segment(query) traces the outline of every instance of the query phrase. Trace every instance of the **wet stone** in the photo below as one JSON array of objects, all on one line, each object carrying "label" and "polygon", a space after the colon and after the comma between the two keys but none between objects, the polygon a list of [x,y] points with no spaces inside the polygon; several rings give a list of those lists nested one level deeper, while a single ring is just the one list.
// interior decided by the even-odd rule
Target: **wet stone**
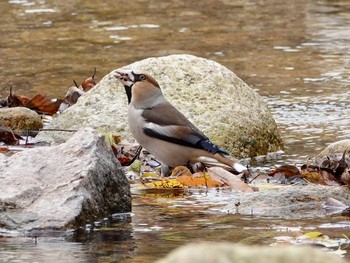
[{"label": "wet stone", "polygon": [[110,147],[106,143],[104,137],[90,128],[78,130],[66,143],[57,146],[29,149],[15,154],[10,157],[0,158],[0,225],[4,228],[12,230],[57,229],[65,229],[93,222],[111,214],[131,211],[131,202],[130,187],[120,164],[113,154]]},{"label": "wet stone", "polygon": [[0,126],[4,126],[16,131],[29,130],[38,130],[43,127],[43,124],[40,115],[38,114],[34,111],[24,107],[16,107],[12,108],[1,108],[0,111]]}]

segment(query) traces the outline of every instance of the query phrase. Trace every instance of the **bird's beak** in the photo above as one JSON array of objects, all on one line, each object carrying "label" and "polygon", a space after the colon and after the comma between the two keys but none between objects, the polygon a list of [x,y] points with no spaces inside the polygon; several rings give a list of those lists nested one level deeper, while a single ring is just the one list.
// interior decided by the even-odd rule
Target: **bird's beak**
[{"label": "bird's beak", "polygon": [[135,79],[133,71],[129,69],[121,68],[122,69],[118,69],[112,72],[113,76],[115,77],[124,85],[131,86],[129,85],[133,84]]},{"label": "bird's beak", "polygon": [[134,75],[133,71],[129,69],[121,68],[123,69],[118,69],[112,72],[112,75],[122,83],[125,89],[125,91],[127,95],[128,100],[128,104],[130,104],[132,95],[131,88],[133,86],[135,78]]}]

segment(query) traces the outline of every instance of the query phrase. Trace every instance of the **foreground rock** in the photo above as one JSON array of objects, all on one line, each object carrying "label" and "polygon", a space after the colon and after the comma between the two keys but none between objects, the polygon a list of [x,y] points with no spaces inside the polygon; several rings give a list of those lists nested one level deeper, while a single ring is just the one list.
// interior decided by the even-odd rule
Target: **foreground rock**
[{"label": "foreground rock", "polygon": [[[304,186],[296,185],[271,185],[269,186],[265,186],[265,188],[271,187],[264,190],[264,187],[260,186],[258,192],[240,194],[233,198],[232,202],[223,209],[224,212],[237,213],[258,216],[270,216],[290,219],[295,218],[318,217],[327,215],[328,213],[324,206],[329,198],[333,198],[345,204],[349,204],[350,200],[350,192],[347,187],[333,186],[311,185]],[[237,209],[236,204],[239,202],[240,204]],[[274,186],[275,190],[271,190]]]},{"label": "foreground rock", "polygon": [[[127,66],[149,72],[158,80],[166,98],[171,102],[217,144],[229,151],[237,157],[249,157],[262,155],[279,150],[283,144],[275,122],[266,105],[259,95],[227,68],[213,61],[189,55],[174,55],[163,57],[146,59]],[[127,125],[127,100],[124,89],[112,75],[108,73],[91,91],[79,98],[77,103],[52,122],[48,128],[71,129],[77,129],[81,127],[92,127],[102,130],[107,130],[121,135],[124,140],[132,140]],[[60,132],[41,132],[38,138],[56,143],[64,142],[71,134]]]},{"label": "foreground rock", "polygon": [[232,243],[214,243],[204,242],[197,244],[187,244],[175,250],[163,259],[157,261],[157,263],[192,263],[194,262],[209,263],[230,262],[249,263],[257,262],[262,263],[299,263],[304,262],[331,263],[340,263],[346,261],[334,255],[331,255],[318,249],[309,247],[294,247],[296,246],[278,247],[250,246],[245,246]]},{"label": "foreground rock", "polygon": [[106,144],[103,136],[99,135],[91,129],[84,129],[79,131],[65,143],[54,147],[43,147],[26,150],[6,158],[0,154],[0,226],[7,229],[25,230],[42,229],[62,229],[76,225],[84,224],[93,220],[107,215],[111,213],[131,211],[131,201],[129,185],[121,166]]},{"label": "foreground rock", "polygon": [[15,107],[11,108],[1,108],[0,111],[0,126],[4,126],[16,131],[29,130],[38,130],[43,127],[43,124],[40,115],[36,113],[36,112],[24,107]]}]

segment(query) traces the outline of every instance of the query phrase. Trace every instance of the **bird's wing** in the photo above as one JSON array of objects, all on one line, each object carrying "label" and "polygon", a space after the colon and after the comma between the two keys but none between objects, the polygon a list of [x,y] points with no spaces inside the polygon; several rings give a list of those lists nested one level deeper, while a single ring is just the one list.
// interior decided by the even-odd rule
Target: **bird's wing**
[{"label": "bird's wing", "polygon": [[144,109],[142,116],[146,122],[143,130],[146,135],[163,140],[174,143],[190,147],[202,149],[212,153],[220,153],[227,154],[227,152],[215,145],[196,127],[181,113],[169,103],[163,103],[148,109]]}]

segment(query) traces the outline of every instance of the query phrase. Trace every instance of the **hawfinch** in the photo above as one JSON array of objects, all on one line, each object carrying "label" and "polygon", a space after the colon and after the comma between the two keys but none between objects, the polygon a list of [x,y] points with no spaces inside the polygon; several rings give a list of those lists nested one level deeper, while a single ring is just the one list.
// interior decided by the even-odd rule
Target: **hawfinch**
[{"label": "hawfinch", "polygon": [[137,73],[128,69],[118,69],[112,73],[124,86],[128,99],[129,104],[128,109],[128,122],[130,131],[139,144],[151,153],[162,165],[161,171],[163,175],[167,175],[169,171],[169,167],[174,167],[182,165],[201,163],[205,165],[222,165],[236,173],[240,173],[247,169],[244,166],[233,160],[222,155],[229,153],[214,144],[196,127],[181,113],[165,99],[158,83],[153,77],[146,73]]}]

